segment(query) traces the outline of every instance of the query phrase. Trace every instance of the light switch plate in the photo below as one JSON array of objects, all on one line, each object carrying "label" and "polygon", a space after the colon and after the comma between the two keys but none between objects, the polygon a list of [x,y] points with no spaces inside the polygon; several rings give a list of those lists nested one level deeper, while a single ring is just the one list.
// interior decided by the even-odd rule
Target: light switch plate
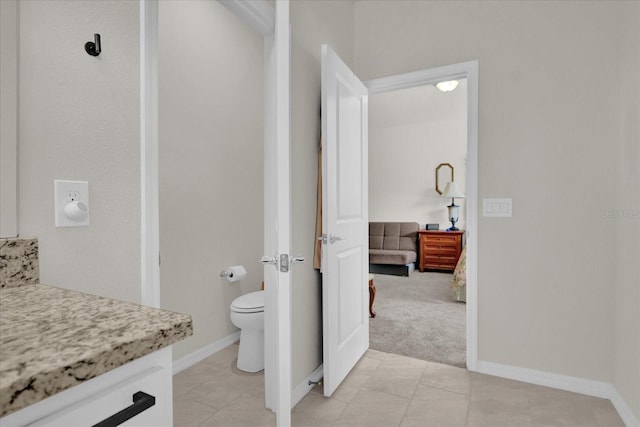
[{"label": "light switch plate", "polygon": [[512,217],[512,198],[484,198],[483,201],[483,217]]},{"label": "light switch plate", "polygon": [[[54,180],[54,197],[55,227],[68,227],[89,226],[89,219],[90,215],[89,204],[89,190],[87,181],[76,181]],[[73,220],[66,215],[64,210],[66,205],[75,201],[81,202],[85,205],[88,211],[86,217],[81,220]]]}]

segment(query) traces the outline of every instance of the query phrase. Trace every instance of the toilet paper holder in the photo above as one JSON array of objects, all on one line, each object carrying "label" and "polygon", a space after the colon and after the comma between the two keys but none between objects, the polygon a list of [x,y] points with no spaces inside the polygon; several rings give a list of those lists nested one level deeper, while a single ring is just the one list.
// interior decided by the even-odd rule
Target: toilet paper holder
[{"label": "toilet paper holder", "polygon": [[243,265],[236,265],[234,266],[227,267],[220,272],[220,277],[224,278],[230,282],[236,282],[243,279],[247,276],[247,272]]}]

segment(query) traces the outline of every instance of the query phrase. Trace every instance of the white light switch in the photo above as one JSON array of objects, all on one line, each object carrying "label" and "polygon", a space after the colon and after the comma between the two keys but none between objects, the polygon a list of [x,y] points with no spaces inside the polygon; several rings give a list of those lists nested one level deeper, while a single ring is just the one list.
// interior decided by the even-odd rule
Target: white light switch
[{"label": "white light switch", "polygon": [[54,197],[55,227],[68,227],[89,226],[89,194],[87,181],[76,181],[54,180]]},{"label": "white light switch", "polygon": [[483,216],[488,217],[512,217],[512,198],[502,198],[498,199],[492,198],[483,199]]}]

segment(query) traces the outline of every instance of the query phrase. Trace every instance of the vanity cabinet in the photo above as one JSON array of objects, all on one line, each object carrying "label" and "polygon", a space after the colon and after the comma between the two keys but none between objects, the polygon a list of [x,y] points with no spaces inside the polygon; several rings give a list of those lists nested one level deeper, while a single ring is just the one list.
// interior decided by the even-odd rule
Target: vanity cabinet
[{"label": "vanity cabinet", "polygon": [[[173,426],[172,401],[172,382],[171,347],[169,346],[103,374],[99,376],[25,408],[0,419],[0,427],[63,427],[80,426],[84,427],[97,426],[104,427],[119,425],[126,427],[169,427]],[[154,399],[154,404],[121,424],[98,424],[124,409],[132,407],[134,394],[139,398],[137,405],[144,405]]]},{"label": "vanity cabinet", "polygon": [[193,334],[192,318],[188,315],[37,283],[37,243],[27,239],[0,239],[3,259],[9,259],[15,271],[21,271],[20,281],[9,281],[0,277],[0,364],[0,427],[85,427],[98,426],[102,427],[125,426],[172,427],[172,345]]}]

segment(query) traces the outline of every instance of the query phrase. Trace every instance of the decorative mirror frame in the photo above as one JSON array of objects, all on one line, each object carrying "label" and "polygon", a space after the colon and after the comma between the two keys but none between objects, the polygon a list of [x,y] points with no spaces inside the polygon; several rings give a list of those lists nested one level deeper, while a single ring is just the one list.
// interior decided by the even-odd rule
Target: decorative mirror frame
[{"label": "decorative mirror frame", "polygon": [[[441,163],[436,167],[435,172],[435,183],[436,181],[435,188],[437,193],[441,195],[443,194],[445,187],[447,182],[454,181],[454,167],[449,163]],[[445,181],[442,190],[440,187],[440,178],[439,176],[441,172],[439,171],[444,168],[450,168],[450,180]],[[446,171],[445,169],[442,173],[444,174]]]}]

